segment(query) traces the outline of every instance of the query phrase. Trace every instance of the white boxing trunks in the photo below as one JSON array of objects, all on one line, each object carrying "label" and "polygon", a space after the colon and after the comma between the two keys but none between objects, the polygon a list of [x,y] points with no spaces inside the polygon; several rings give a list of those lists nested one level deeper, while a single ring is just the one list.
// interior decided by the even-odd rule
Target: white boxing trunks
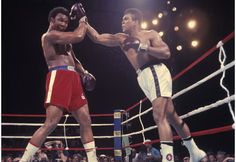
[{"label": "white boxing trunks", "polygon": [[171,97],[172,95],[172,79],[170,73],[168,69],[163,63],[161,63],[154,65],[150,65],[143,69],[144,70],[138,69],[137,72],[138,76],[137,78],[139,85],[145,94],[148,99],[152,102],[155,99],[159,97]]}]

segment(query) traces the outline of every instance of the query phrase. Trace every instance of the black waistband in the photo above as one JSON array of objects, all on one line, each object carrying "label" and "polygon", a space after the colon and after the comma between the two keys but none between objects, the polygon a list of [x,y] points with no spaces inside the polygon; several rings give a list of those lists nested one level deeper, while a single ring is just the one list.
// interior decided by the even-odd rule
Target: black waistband
[{"label": "black waistband", "polygon": [[153,65],[157,65],[162,63],[160,61],[156,61],[154,62],[150,62],[145,64],[138,69],[143,70],[144,70],[144,69]]}]

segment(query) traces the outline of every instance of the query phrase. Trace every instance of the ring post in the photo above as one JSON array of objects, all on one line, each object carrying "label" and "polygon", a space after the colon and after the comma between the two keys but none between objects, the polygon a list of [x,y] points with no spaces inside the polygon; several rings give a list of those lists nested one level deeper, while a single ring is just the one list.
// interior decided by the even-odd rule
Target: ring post
[{"label": "ring post", "polygon": [[114,135],[114,157],[116,162],[121,162],[122,160],[122,135],[121,137],[122,133],[122,124],[121,126],[122,118],[122,110],[117,109],[115,110],[114,111],[114,133],[113,131]]}]

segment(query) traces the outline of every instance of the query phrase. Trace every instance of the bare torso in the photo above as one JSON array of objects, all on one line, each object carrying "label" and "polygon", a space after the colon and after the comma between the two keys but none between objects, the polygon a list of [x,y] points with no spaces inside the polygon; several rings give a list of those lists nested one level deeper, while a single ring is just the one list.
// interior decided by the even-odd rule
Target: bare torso
[{"label": "bare torso", "polygon": [[[123,51],[130,62],[135,70],[137,70],[144,65],[150,62],[157,61],[158,61],[158,59],[145,53],[137,53],[137,51],[136,50],[131,48],[127,51],[126,51],[122,48],[124,40],[128,37],[128,35],[124,35],[126,34],[122,35],[121,43],[121,47],[122,51]],[[151,40],[150,42],[151,36],[149,32],[150,31],[140,31],[136,36],[132,36],[138,38],[142,44],[143,43],[148,44],[150,46],[151,44]]]},{"label": "bare torso", "polygon": [[61,66],[65,65],[70,66],[75,66],[75,65],[72,54],[72,45],[70,44],[63,44],[65,45],[59,44],[53,44],[46,39],[43,38],[45,38],[44,36],[48,33],[45,33],[42,38],[42,46],[44,54],[45,59],[48,66],[48,68],[54,67],[57,66]]}]

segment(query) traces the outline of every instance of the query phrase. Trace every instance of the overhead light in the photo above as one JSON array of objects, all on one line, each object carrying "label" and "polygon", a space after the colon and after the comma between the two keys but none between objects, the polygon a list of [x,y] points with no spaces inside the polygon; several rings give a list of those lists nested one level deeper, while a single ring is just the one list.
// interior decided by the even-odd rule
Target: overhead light
[{"label": "overhead light", "polygon": [[165,34],[164,33],[163,31],[160,31],[159,34],[161,37]]},{"label": "overhead light", "polygon": [[179,51],[181,51],[182,50],[182,46],[180,45],[179,45],[175,48]]},{"label": "overhead light", "polygon": [[158,23],[158,19],[153,19],[152,22],[153,25],[157,25]]},{"label": "overhead light", "polygon": [[187,26],[189,29],[193,29],[196,28],[197,24],[197,21],[193,19],[192,19],[187,22]]},{"label": "overhead light", "polygon": [[175,26],[174,29],[174,31],[179,31],[179,27],[177,26]]},{"label": "overhead light", "polygon": [[148,22],[142,22],[141,25],[142,30],[143,29],[147,29],[148,24],[146,23]]},{"label": "overhead light", "polygon": [[192,48],[193,47],[197,47],[199,45],[199,41],[197,40],[193,40],[191,43]]},{"label": "overhead light", "polygon": [[159,13],[158,16],[158,18],[162,18],[163,17],[163,13]]},{"label": "overhead light", "polygon": [[172,9],[173,12],[177,11],[177,9],[178,8],[174,7]]}]

